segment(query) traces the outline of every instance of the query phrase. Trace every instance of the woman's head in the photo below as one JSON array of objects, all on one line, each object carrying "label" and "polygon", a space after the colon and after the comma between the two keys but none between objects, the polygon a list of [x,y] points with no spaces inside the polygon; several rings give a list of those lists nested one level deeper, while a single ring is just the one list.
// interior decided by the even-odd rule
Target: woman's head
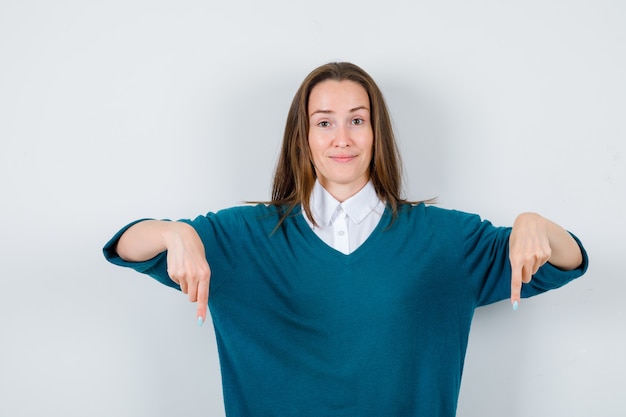
[{"label": "woman's head", "polygon": [[368,94],[360,84],[350,81],[325,80],[317,84],[311,91],[308,102],[309,127],[308,132],[308,145],[317,179],[324,188],[341,203],[357,193],[369,181],[373,147],[373,132],[370,114],[370,102]]},{"label": "woman's head", "polygon": [[373,79],[363,70],[354,64],[341,62],[322,65],[311,72],[304,80],[294,96],[287,118],[282,147],[275,174],[272,195],[272,204],[286,205],[291,209],[299,202],[312,220],[309,205],[309,199],[317,174],[309,141],[311,130],[311,116],[309,106],[312,92],[315,87],[327,81],[336,81],[324,85],[354,85],[343,81],[348,81],[358,84],[365,92],[369,100],[369,116],[373,138],[371,153],[371,159],[368,164],[368,176],[380,198],[390,205],[395,214],[398,203],[403,201],[401,197],[401,166],[390,117],[383,95]]}]

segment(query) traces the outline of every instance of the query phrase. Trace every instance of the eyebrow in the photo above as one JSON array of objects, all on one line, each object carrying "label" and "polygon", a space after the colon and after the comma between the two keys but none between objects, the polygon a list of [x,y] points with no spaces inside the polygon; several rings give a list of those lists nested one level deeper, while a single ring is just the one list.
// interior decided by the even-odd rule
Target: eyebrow
[{"label": "eyebrow", "polygon": [[[309,117],[311,117],[318,113],[323,114],[330,114],[335,113],[334,111],[330,110],[319,109],[311,113]],[[360,110],[365,110],[369,112],[370,110],[368,107],[364,106],[359,106],[349,110],[349,113],[353,113]]]}]

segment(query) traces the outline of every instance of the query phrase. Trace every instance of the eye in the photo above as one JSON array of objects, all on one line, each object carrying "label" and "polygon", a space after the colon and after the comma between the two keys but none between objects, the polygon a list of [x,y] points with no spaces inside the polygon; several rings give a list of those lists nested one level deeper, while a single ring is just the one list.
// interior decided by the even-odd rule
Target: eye
[{"label": "eye", "polygon": [[352,120],[352,124],[355,125],[362,125],[365,121],[363,119],[359,118],[356,118]]},{"label": "eye", "polygon": [[328,127],[330,126],[330,122],[326,121],[322,121],[317,124],[320,127]]}]

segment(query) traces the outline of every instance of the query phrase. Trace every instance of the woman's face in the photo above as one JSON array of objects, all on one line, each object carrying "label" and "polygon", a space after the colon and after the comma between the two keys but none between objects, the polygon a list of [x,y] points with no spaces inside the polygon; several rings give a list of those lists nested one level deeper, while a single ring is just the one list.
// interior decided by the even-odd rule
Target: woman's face
[{"label": "woman's face", "polygon": [[323,187],[339,201],[343,201],[357,193],[369,181],[369,168],[372,157],[373,133],[370,116],[370,101],[367,93],[361,85],[352,81],[345,81],[326,80],[316,85],[310,93],[308,105],[309,127],[308,140],[317,177]]}]

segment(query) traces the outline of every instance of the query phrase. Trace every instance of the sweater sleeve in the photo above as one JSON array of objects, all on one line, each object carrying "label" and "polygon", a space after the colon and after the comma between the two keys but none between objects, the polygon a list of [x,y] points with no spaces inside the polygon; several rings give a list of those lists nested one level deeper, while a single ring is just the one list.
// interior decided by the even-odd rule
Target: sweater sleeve
[{"label": "sweater sleeve", "polygon": [[[485,305],[510,298],[511,290],[511,267],[509,259],[509,238],[511,231],[511,227],[495,227],[489,221],[481,220],[479,216],[463,213],[460,214],[461,232],[464,240],[463,255],[463,262],[475,293],[477,306]],[[523,284],[521,294],[523,298],[531,297],[562,286],[584,274],[588,267],[588,256],[581,242],[576,236],[572,235],[580,247],[583,257],[583,262],[577,269],[564,271],[548,263],[543,265],[528,284]]]}]

